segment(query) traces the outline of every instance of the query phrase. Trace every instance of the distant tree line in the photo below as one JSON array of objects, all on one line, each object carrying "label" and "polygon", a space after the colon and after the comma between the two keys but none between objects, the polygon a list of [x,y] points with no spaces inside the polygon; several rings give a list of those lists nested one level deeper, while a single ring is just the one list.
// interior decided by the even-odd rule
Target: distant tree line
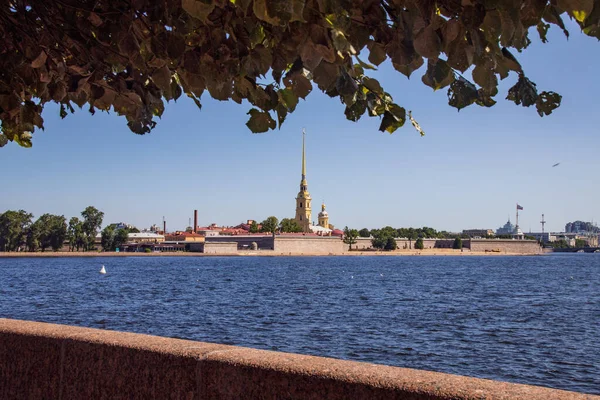
[{"label": "distant tree line", "polygon": [[276,216],[270,216],[260,223],[260,224],[255,221],[252,222],[249,229],[249,233],[269,233],[274,234],[283,232],[288,233],[295,233],[302,232],[302,229],[298,222],[293,218],[284,218],[280,221]]},{"label": "distant tree line", "polygon": [[28,251],[33,252],[39,250],[43,252],[47,249],[57,251],[62,248],[64,243],[68,242],[70,251],[89,251],[94,249],[95,238],[102,223],[104,213],[89,205],[81,214],[82,219],[73,216],[67,225],[66,218],[62,215],[44,214],[34,221],[32,214],[22,210],[9,210],[0,214],[0,251],[12,252],[17,251]]}]

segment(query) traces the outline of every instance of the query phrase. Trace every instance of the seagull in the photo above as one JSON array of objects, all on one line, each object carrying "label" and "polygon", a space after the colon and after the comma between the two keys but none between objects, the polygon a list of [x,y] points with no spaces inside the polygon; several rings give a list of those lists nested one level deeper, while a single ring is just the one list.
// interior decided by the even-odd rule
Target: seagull
[{"label": "seagull", "polygon": [[559,163],[561,162],[557,163],[551,166],[554,167],[556,167],[561,164]]}]

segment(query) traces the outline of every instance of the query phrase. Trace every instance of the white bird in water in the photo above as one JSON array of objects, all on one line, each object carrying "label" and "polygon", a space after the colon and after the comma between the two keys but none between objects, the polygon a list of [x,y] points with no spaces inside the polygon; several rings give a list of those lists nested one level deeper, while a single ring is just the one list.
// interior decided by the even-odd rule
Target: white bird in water
[{"label": "white bird in water", "polygon": [[99,270],[100,274],[105,274],[107,273],[104,265],[102,265],[102,267],[100,271]]}]

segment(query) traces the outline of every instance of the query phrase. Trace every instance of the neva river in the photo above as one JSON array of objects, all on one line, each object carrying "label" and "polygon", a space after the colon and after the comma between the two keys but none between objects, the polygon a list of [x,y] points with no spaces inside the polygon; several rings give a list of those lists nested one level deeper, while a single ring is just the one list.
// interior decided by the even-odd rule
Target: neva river
[{"label": "neva river", "polygon": [[[537,385],[600,394],[600,254],[556,254],[536,257],[234,257],[38,258],[0,259],[0,317],[30,320],[125,331],[362,361]],[[107,275],[98,274],[102,264],[106,265]]]}]

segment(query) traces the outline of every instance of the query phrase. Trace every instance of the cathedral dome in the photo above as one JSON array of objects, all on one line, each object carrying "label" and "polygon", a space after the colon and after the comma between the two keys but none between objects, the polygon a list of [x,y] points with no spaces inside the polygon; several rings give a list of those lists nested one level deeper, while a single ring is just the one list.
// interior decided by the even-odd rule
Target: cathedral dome
[{"label": "cathedral dome", "polygon": [[325,205],[323,202],[322,207],[321,213],[320,211],[318,215],[320,217],[328,217],[328,214],[326,210],[325,209]]}]

